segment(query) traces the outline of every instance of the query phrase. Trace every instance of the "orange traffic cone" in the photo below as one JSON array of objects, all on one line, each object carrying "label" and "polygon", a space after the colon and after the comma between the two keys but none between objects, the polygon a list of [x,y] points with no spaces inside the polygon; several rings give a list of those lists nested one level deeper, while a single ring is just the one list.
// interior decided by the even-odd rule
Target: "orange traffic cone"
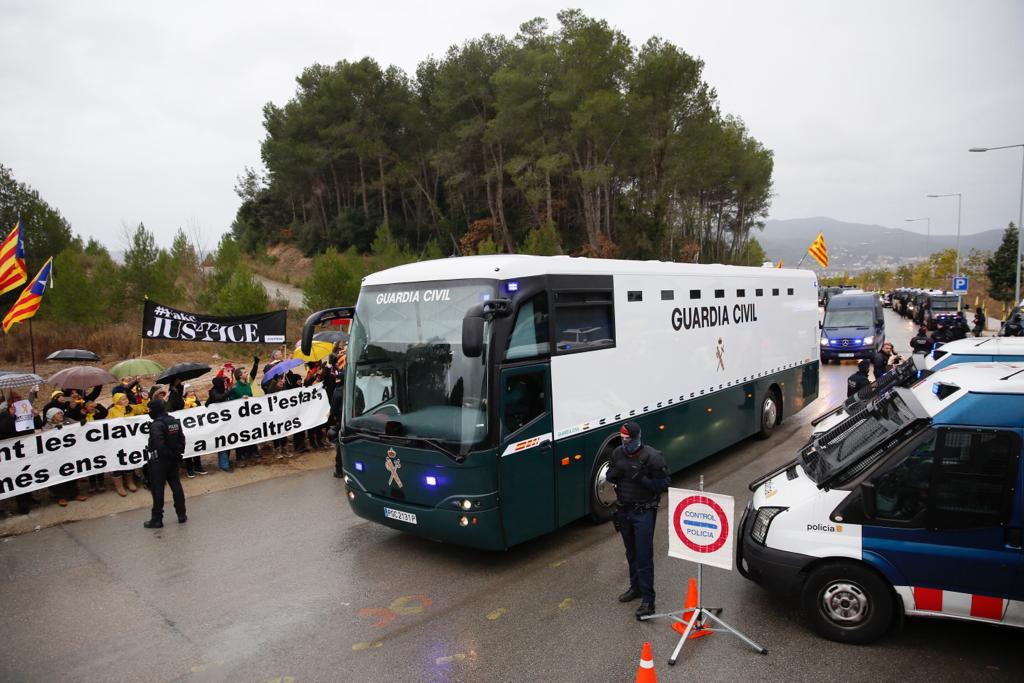
[{"label": "orange traffic cone", "polygon": [[635,683],[656,683],[657,680],[654,665],[650,642],[645,642],[643,646],[641,659],[638,668]]},{"label": "orange traffic cone", "polygon": [[[672,625],[673,630],[682,635],[685,631],[687,625],[692,617],[694,612],[699,606],[699,599],[695,577],[691,577],[689,583],[684,608],[684,612],[682,616],[683,622],[676,621]],[[699,620],[692,629],[688,639],[695,639],[714,633]]]}]

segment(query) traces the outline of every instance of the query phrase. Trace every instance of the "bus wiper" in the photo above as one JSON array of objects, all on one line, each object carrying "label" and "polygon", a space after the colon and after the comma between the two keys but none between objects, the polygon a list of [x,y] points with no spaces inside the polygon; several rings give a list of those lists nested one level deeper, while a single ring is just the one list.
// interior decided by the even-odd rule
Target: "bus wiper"
[{"label": "bus wiper", "polygon": [[458,454],[449,450],[439,441],[423,437],[407,437],[424,445],[435,449],[441,452],[455,462],[455,463],[460,464],[465,461],[465,455]]}]

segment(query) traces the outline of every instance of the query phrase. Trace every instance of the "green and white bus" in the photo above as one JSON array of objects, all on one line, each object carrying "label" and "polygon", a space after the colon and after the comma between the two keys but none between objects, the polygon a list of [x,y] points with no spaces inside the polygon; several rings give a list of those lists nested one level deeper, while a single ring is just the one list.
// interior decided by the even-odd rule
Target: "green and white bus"
[{"label": "green and white bus", "polygon": [[622,423],[633,419],[642,426],[645,442],[662,451],[673,473],[753,434],[767,435],[781,420],[815,400],[818,390],[817,281],[811,271],[562,257],[501,255],[443,259],[400,266],[364,278],[356,306],[315,312],[306,322],[302,343],[308,347],[316,327],[336,318],[351,318],[340,448],[347,496],[355,513],[369,520],[432,539],[486,549],[506,549],[588,515],[597,522],[611,518],[615,495],[604,475]]}]

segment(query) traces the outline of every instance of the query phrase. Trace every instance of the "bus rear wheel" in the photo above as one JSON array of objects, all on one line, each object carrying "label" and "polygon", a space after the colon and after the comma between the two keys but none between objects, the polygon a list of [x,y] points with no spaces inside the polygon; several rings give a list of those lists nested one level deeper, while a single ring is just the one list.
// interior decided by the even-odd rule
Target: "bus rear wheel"
[{"label": "bus rear wheel", "polygon": [[616,509],[617,500],[614,486],[606,479],[611,460],[611,449],[605,449],[595,463],[589,488],[590,506],[590,519],[596,523],[602,523],[610,521]]},{"label": "bus rear wheel", "polygon": [[771,434],[779,420],[780,412],[780,403],[776,389],[773,387],[768,390],[763,398],[759,413],[759,427],[758,436],[763,439],[768,438]]}]

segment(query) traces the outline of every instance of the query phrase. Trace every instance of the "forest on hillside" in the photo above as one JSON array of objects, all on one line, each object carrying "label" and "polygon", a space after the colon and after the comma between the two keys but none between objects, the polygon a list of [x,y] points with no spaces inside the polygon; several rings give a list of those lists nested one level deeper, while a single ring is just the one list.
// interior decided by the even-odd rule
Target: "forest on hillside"
[{"label": "forest on hillside", "polygon": [[298,76],[295,96],[284,105],[264,105],[263,170],[245,169],[236,188],[242,202],[232,227],[232,235],[250,253],[274,243],[293,243],[309,255],[328,250],[367,252],[382,227],[410,253],[463,254],[513,252],[759,264],[763,254],[751,234],[768,210],[772,187],[773,154],[749,134],[740,118],[721,113],[715,90],[703,78],[703,61],[657,37],[635,47],[620,31],[575,9],[559,12],[557,29],[538,18],[524,23],[513,38],[487,34],[450,48],[442,57],[426,57],[412,75],[370,59],[309,66]]}]

